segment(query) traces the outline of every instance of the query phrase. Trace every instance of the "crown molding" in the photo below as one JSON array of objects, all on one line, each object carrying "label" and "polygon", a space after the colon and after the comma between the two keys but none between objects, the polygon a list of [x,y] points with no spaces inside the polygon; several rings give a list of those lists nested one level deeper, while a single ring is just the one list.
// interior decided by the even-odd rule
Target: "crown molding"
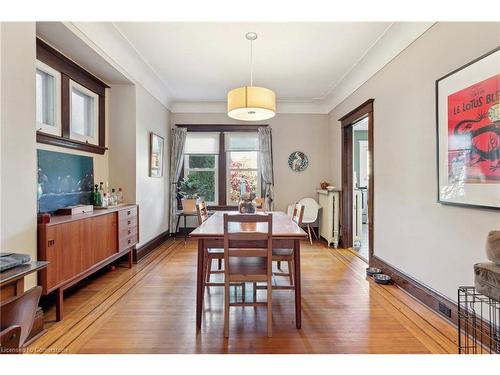
[{"label": "crown molding", "polygon": [[169,110],[172,99],[172,96],[168,88],[162,80],[117,28],[112,22],[63,22],[64,25],[104,58],[118,70],[133,82],[140,85]]},{"label": "crown molding", "polygon": [[[306,113],[327,114],[353,93],[379,71],[436,23],[434,22],[394,22],[383,34],[365,53],[362,57],[342,79],[338,84],[334,86],[326,96],[308,101],[295,101],[291,100],[277,101],[277,113]],[[226,113],[226,101],[220,101],[201,101],[173,102],[170,110],[175,113]]]}]

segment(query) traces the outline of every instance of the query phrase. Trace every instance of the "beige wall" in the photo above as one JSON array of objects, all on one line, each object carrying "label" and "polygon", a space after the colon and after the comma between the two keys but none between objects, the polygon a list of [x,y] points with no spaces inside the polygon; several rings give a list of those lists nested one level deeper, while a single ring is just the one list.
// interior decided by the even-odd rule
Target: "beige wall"
[{"label": "beige wall", "polygon": [[[1,117],[1,136],[0,140],[1,158],[1,250],[29,254],[35,259],[37,255],[36,242],[36,175],[35,110],[35,23],[2,23],[1,40]],[[36,275],[32,275],[26,279],[25,289],[36,285]]]},{"label": "beige wall", "polygon": [[[137,86],[136,92],[136,201],[140,207],[140,246],[168,230],[168,201],[169,179],[168,173],[169,143],[170,138],[168,134],[170,111],[156,99],[141,86]],[[164,138],[164,166],[162,178],[149,177],[149,157],[150,131]]]},{"label": "beige wall", "polygon": [[[273,152],[275,187],[275,210],[286,210],[287,205],[303,197],[311,197],[317,199],[316,191],[321,181],[328,179],[329,174],[328,141],[328,115],[314,114],[277,114],[273,119],[263,122],[271,126],[273,134]],[[172,113],[172,124],[230,124],[243,123],[230,118],[225,114],[201,113]],[[294,172],[289,168],[287,163],[289,154],[297,150],[305,152],[309,159],[309,166],[304,172]]]},{"label": "beige wall", "polygon": [[110,186],[123,189],[124,201],[128,203],[136,203],[136,156],[135,151],[136,137],[136,133],[135,129],[136,125],[136,90],[134,85],[112,85],[109,98],[109,119],[110,123],[109,130],[109,167],[109,180]]},{"label": "beige wall", "polygon": [[491,229],[500,229],[500,212],[481,209],[463,208],[447,206],[437,203],[435,105],[435,80],[500,45],[500,23],[438,23],[422,36],[330,113],[330,141],[331,177],[335,184],[340,184],[341,172],[341,151],[339,118],[370,98],[374,98],[374,166],[375,184],[374,217],[374,243],[375,255],[451,299],[455,300],[458,285],[473,285],[473,263],[486,260],[484,246],[486,234]]}]

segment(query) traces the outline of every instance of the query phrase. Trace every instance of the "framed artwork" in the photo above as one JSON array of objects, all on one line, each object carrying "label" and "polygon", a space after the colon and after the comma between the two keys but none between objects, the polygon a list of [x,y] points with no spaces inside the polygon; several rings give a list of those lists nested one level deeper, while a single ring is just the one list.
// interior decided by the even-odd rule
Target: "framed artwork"
[{"label": "framed artwork", "polygon": [[164,146],[164,138],[152,132],[150,134],[150,153],[149,176],[152,177],[162,177],[163,175]]},{"label": "framed artwork", "polygon": [[307,155],[300,151],[294,151],[289,155],[288,162],[289,168],[296,172],[300,172],[305,170],[308,166],[309,162]]},{"label": "framed artwork", "polygon": [[438,203],[500,209],[500,47],[450,73],[436,81],[437,156],[438,186]]}]

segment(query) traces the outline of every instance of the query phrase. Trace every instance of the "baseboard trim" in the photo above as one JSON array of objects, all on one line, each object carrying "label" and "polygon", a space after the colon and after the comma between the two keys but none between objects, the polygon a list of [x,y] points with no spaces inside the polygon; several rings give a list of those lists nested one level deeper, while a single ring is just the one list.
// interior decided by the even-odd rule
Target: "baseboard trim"
[{"label": "baseboard trim", "polygon": [[[374,255],[371,259],[370,266],[373,267],[380,268],[384,274],[389,275],[397,286],[404,290],[417,299],[436,312],[441,316],[456,325],[458,324],[458,307],[456,303],[429,287],[419,282],[409,275],[400,270]],[[448,316],[440,312],[439,307],[439,303],[443,304],[451,310],[451,316]]]},{"label": "baseboard trim", "polygon": [[149,254],[156,248],[168,239],[170,236],[169,230],[168,230],[161,233],[143,245],[139,247],[134,250],[133,255],[134,263],[137,263],[143,259]]}]

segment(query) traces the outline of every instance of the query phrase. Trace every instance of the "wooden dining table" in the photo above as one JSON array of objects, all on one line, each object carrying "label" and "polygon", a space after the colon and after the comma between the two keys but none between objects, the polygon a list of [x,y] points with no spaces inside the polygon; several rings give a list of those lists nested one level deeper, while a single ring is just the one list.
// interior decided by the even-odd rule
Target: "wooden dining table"
[{"label": "wooden dining table", "polygon": [[[218,211],[203,223],[190,233],[190,237],[196,238],[198,242],[197,271],[196,315],[196,329],[198,332],[201,328],[204,293],[204,270],[206,266],[205,261],[205,251],[210,248],[224,248],[224,240],[223,217],[224,213],[231,214],[237,214],[237,212],[227,211]],[[306,232],[301,228],[288,216],[283,212],[270,212],[273,216],[272,236],[273,244],[273,248],[285,248],[294,249],[294,269],[295,281],[294,285],[295,297],[295,306],[296,326],[297,330],[301,328],[301,276],[300,253],[300,240],[307,237]],[[245,226],[240,228],[232,228],[231,231],[245,231]]]}]

